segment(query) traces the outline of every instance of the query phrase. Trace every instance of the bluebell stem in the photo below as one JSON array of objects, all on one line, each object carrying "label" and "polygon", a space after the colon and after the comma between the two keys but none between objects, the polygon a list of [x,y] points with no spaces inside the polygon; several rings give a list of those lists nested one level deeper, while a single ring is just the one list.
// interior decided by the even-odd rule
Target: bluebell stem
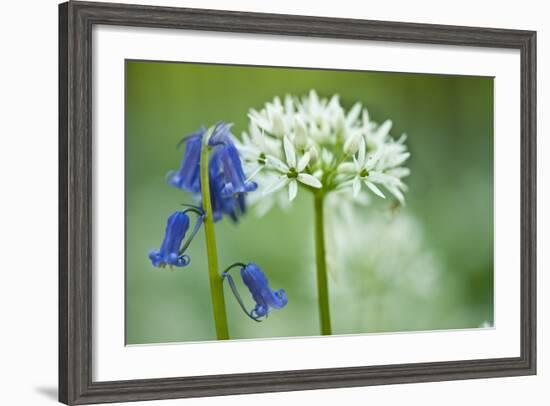
[{"label": "bluebell stem", "polygon": [[[183,211],[177,211],[170,215],[167,221],[164,239],[159,250],[152,250],[148,256],[153,266],[158,267],[164,267],[167,265],[179,267],[186,267],[190,262],[190,257],[184,253],[201,226],[204,215],[200,209],[194,207]],[[183,241],[189,228],[190,220],[187,214],[190,211],[200,214],[190,235],[184,244]]]},{"label": "bluebell stem", "polygon": [[[222,274],[222,279],[227,280],[234,295],[243,311],[253,320],[258,321],[267,316],[272,309],[282,309],[288,302],[287,296],[285,290],[281,289],[274,291],[270,288],[267,278],[258,265],[251,263],[246,264],[240,263],[236,263],[227,268]],[[240,266],[240,272],[243,282],[247,287],[252,297],[256,304],[253,310],[248,311],[239,293],[235,283],[232,277],[229,273],[230,270]]]}]

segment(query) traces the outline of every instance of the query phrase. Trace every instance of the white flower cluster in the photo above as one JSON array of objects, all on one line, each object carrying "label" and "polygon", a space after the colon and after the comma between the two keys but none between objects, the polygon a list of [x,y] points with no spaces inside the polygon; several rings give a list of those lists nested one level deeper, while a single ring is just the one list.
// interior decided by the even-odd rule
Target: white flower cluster
[{"label": "white flower cluster", "polygon": [[338,94],[329,99],[321,98],[312,89],[308,96],[302,98],[286,95],[283,100],[276,97],[259,111],[252,109],[249,113],[249,131],[244,133],[238,147],[244,160],[249,178],[257,180],[264,195],[274,193],[288,186],[288,200],[275,195],[274,200],[286,204],[281,200],[291,201],[296,197],[299,184],[309,190],[326,193],[336,190],[349,189],[356,201],[365,201],[360,195],[363,184],[378,197],[385,198],[383,188],[403,204],[406,186],[401,180],[411,172],[402,165],[410,156],[404,143],[406,136],[402,136],[396,141],[389,135],[392,124],[390,119],[380,124],[370,120],[368,111],[358,102],[346,113],[340,103]]},{"label": "white flower cluster", "polygon": [[332,277],[339,282],[331,284],[332,305],[336,308],[347,309],[348,323],[342,323],[351,330],[341,332],[348,333],[400,330],[405,326],[409,329],[423,329],[432,326],[448,316],[442,308],[434,305],[440,301],[442,292],[450,298],[456,290],[452,282],[445,279],[445,265],[437,252],[432,250],[426,238],[426,234],[421,222],[409,212],[403,212],[396,216],[370,216],[358,210],[353,214],[343,216],[336,212],[330,210],[326,221],[327,229],[327,244],[332,248],[326,253]]}]

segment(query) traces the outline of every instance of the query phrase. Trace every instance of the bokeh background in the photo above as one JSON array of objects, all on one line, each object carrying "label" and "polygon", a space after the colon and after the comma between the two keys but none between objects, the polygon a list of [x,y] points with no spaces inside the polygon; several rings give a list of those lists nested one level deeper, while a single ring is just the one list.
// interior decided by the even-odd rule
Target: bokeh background
[{"label": "bokeh background", "polygon": [[[396,211],[390,202],[373,199],[369,206],[342,217],[337,206],[329,206],[327,217],[329,280],[333,333],[341,334],[471,328],[493,325],[493,79],[486,77],[254,67],[137,61],[126,61],[126,344],[158,343],[215,340],[203,235],[200,231],[190,248],[191,266],[173,272],[152,267],[146,254],[161,245],[167,216],[192,197],[166,184],[166,172],[178,167],[183,150],[175,148],[180,139],[203,124],[209,126],[220,120],[233,122],[236,136],[247,129],[249,108],[261,108],[266,101],[285,94],[305,95],[313,88],[324,98],[338,92],[346,110],[359,100],[368,107],[372,119],[379,122],[392,118],[394,137],[406,131],[412,156],[407,163],[413,173],[405,180],[410,189],[406,196],[407,206]],[[216,224],[220,267],[239,261],[260,263],[274,289],[285,288],[290,301],[285,309],[272,312],[266,322],[256,323],[245,316],[227,288],[226,299],[231,339],[303,336],[317,336],[319,330],[314,270],[313,233],[313,202],[310,194],[301,192],[288,212],[277,208],[260,218],[249,212],[237,225],[225,220]],[[246,288],[240,287],[248,300]]]}]

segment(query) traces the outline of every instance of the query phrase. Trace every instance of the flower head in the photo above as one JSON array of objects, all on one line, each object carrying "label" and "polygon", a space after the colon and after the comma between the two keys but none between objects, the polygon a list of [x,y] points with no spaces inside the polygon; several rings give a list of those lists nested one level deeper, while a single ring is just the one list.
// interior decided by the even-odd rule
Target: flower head
[{"label": "flower head", "polygon": [[222,174],[224,183],[221,191],[223,195],[228,196],[250,192],[257,189],[257,184],[246,179],[238,151],[234,143],[228,138],[228,142],[217,147],[219,152],[215,157],[220,160],[221,174]]},{"label": "flower head", "polygon": [[228,184],[225,180],[221,156],[223,152],[222,148],[213,152],[209,164],[209,176],[211,199],[214,221],[218,221],[225,215],[229,216],[233,221],[237,221],[239,216],[245,213],[246,209],[245,197],[244,193],[236,193],[230,194],[226,192],[229,188]]},{"label": "flower head", "polygon": [[288,200],[292,201],[296,197],[299,185],[308,189],[321,189],[323,194],[349,187],[353,192],[352,197],[357,200],[363,184],[371,194],[384,198],[387,191],[403,204],[406,187],[402,180],[410,172],[403,165],[410,155],[404,142],[405,136],[396,141],[389,135],[393,124],[389,119],[381,124],[371,121],[368,110],[358,101],[347,111],[342,107],[338,94],[329,98],[320,98],[313,89],[306,97],[298,98],[287,94],[282,101],[278,96],[258,110],[249,111],[249,132],[243,134],[242,140],[237,146],[242,154],[246,167],[260,184],[264,184],[276,174],[277,179],[263,190],[266,195],[288,186]]},{"label": "flower head", "polygon": [[198,218],[193,230],[187,241],[182,246],[182,243],[189,228],[190,220],[187,212],[190,210],[201,213],[197,208],[175,212],[168,217],[164,239],[159,250],[151,250],[148,256],[153,266],[158,267],[163,267],[167,265],[179,267],[186,267],[190,262],[190,258],[185,252],[191,241],[198,231],[202,223],[203,218],[202,213]]},{"label": "flower head", "polygon": [[239,216],[246,211],[245,194],[257,189],[257,183],[247,180],[242,165],[238,150],[235,145],[231,130],[231,124],[220,122],[211,130],[208,140],[204,139],[208,132],[202,127],[196,132],[184,138],[185,149],[180,167],[177,171],[173,171],[168,174],[168,182],[173,186],[191,192],[198,201],[202,200],[201,190],[200,169],[201,152],[207,142],[209,147],[213,149],[209,162],[209,179],[212,203],[215,221],[220,220],[224,214],[236,222]]},{"label": "flower head", "polygon": [[[238,263],[228,268],[222,275],[223,279],[227,280],[236,298],[244,312],[251,318],[256,321],[260,321],[261,318],[266,317],[272,309],[282,309],[289,302],[285,290],[281,289],[274,291],[270,288],[267,278],[259,266],[253,263],[244,264]],[[240,267],[240,274],[243,282],[247,287],[256,305],[252,311],[248,311],[243,301],[229,272],[233,267]]]}]

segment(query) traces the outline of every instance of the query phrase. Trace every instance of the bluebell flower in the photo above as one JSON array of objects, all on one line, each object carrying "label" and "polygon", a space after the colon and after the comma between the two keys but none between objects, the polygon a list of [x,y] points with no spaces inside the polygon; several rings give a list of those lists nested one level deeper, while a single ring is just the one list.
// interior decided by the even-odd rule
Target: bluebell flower
[{"label": "bluebell flower", "polygon": [[228,189],[232,188],[226,181],[222,164],[222,160],[225,150],[221,148],[216,148],[212,154],[209,164],[209,169],[210,189],[212,206],[214,217],[214,221],[221,219],[223,215],[227,215],[234,221],[238,221],[238,217],[246,212],[245,193],[226,193]]},{"label": "bluebell flower", "polygon": [[254,191],[257,189],[257,184],[254,182],[247,181],[242,165],[241,159],[238,151],[232,139],[230,131],[231,125],[220,121],[216,126],[209,140],[209,145],[216,148],[217,154],[216,158],[219,159],[223,175],[224,183],[222,194],[226,196]]},{"label": "bluebell flower", "polygon": [[228,196],[250,192],[256,190],[257,186],[256,182],[247,181],[244,172],[238,151],[235,145],[231,142],[221,147],[220,160],[223,168],[224,182],[224,186],[221,193]]},{"label": "bluebell flower", "polygon": [[[210,190],[214,221],[219,221],[225,214],[236,222],[240,216],[246,212],[245,193],[257,190],[257,184],[246,179],[238,151],[232,139],[231,131],[231,125],[220,121],[214,128],[209,139],[209,145],[213,150],[210,157],[209,166]],[[201,127],[198,131],[184,138],[185,150],[179,170],[168,173],[168,182],[173,186],[193,193],[197,200],[201,201],[200,161],[203,138],[206,132],[205,128]]]},{"label": "bluebell flower", "polygon": [[[231,289],[243,311],[252,319],[256,321],[261,321],[260,319],[268,316],[269,312],[273,309],[282,309],[288,302],[287,296],[284,289],[280,289],[275,291],[271,289],[267,278],[258,265],[251,263],[246,264],[238,263],[233,265],[222,273],[222,278],[228,281]],[[240,274],[244,284],[246,285],[255,303],[254,310],[248,311],[240,295],[233,279],[229,271],[236,267],[240,267]]]},{"label": "bluebell flower", "polygon": [[168,174],[168,181],[170,185],[194,193],[200,193],[200,161],[202,145],[202,139],[206,131],[203,125],[199,130],[184,138],[181,142],[185,144],[185,148],[180,167],[177,171],[173,171]]},{"label": "bluebell flower", "polygon": [[[163,267],[167,265],[179,267],[186,267],[190,262],[190,257],[184,253],[198,231],[202,223],[203,217],[202,211],[194,207],[183,211],[175,212],[168,217],[164,239],[159,250],[151,250],[148,256],[153,266],[158,267]],[[190,221],[187,211],[193,211],[200,215],[191,234],[185,244],[183,241],[190,225]]]},{"label": "bluebell flower", "polygon": [[224,184],[223,173],[221,167],[221,163],[219,158],[220,150],[216,150],[212,154],[209,164],[209,176],[211,200],[214,221],[220,220],[224,214],[229,216],[233,221],[237,221],[239,213],[235,205],[235,199],[231,196],[224,196],[222,193],[225,183]]}]

